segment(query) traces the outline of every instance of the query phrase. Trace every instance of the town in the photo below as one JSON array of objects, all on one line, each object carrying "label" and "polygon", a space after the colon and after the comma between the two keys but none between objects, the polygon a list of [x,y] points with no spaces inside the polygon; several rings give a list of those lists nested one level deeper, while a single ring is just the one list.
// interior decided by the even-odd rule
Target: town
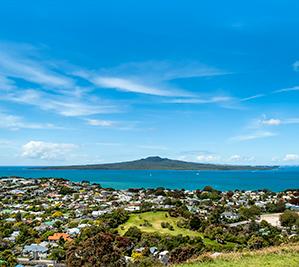
[{"label": "town", "polygon": [[153,266],[160,266],[180,263],[199,256],[204,252],[209,251],[215,254],[227,251],[261,248],[284,243],[295,243],[299,241],[299,189],[291,189],[280,192],[271,192],[267,190],[245,191],[240,190],[221,192],[209,186],[196,190],[173,190],[162,188],[117,190],[110,188],[103,188],[98,184],[92,184],[88,181],[74,182],[61,178],[47,178],[33,179],[17,177],[1,177],[0,182],[0,266]]}]

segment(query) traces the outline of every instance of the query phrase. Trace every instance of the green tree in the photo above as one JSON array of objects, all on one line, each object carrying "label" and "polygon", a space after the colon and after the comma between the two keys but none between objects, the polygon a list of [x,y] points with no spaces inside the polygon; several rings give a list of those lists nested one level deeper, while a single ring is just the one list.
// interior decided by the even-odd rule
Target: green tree
[{"label": "green tree", "polygon": [[254,219],[261,214],[261,209],[258,207],[254,205],[248,208],[244,207],[243,208],[242,206],[239,210],[240,215],[244,218],[247,219]]},{"label": "green tree", "polygon": [[135,226],[133,226],[129,228],[124,235],[124,236],[129,238],[133,240],[136,243],[140,241],[142,234],[141,230],[137,227]]},{"label": "green tree", "polygon": [[100,233],[95,236],[84,241],[78,244],[73,244],[68,248],[66,256],[66,262],[68,267],[76,266],[85,267],[95,266],[102,267],[116,267],[127,266],[122,256],[122,248],[118,246],[117,247],[116,236],[106,233]]},{"label": "green tree", "polygon": [[253,235],[248,241],[248,247],[254,249],[258,249],[263,247],[263,239],[261,237]]},{"label": "green tree", "polygon": [[294,212],[295,211],[286,210],[285,212],[280,215],[280,219],[281,225],[287,227],[291,227],[295,225],[297,225],[299,228],[299,217],[298,213]]},{"label": "green tree", "polygon": [[55,248],[53,249],[52,250],[52,251],[50,255],[50,259],[54,260],[59,262],[65,260],[66,253],[64,249],[60,248]]}]

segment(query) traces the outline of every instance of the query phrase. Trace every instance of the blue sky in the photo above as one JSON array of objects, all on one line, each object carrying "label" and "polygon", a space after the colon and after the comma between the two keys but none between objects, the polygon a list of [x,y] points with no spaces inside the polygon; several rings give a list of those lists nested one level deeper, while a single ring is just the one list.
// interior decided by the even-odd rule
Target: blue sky
[{"label": "blue sky", "polygon": [[281,1],[271,0],[265,1],[151,1],[93,1],[29,1],[2,0],[0,7],[0,165],[34,165],[96,163],[128,160],[154,155],[192,161],[232,164],[299,164],[299,3],[295,0]]}]

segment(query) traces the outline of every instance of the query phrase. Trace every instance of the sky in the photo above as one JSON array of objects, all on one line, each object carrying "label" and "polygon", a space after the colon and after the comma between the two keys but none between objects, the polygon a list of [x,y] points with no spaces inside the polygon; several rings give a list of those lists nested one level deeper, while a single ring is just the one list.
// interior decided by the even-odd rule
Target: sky
[{"label": "sky", "polygon": [[49,0],[37,1],[1,0],[0,8],[0,165],[57,165],[99,163],[129,160],[158,155],[162,157],[198,162],[207,162],[229,164],[266,164],[299,165],[299,4],[297,0],[208,1],[188,0],[142,1],[138,0],[68,1]]}]

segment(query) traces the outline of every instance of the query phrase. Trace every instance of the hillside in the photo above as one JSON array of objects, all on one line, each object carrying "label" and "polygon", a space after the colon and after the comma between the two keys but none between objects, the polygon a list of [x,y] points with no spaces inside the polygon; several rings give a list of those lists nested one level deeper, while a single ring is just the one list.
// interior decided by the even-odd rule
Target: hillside
[{"label": "hillside", "polygon": [[192,263],[180,264],[172,267],[246,267],[263,267],[267,266],[272,267],[299,267],[299,243],[291,245],[284,245],[284,246],[268,248],[257,251],[248,252],[242,253],[225,253],[215,258],[208,255],[205,255],[200,258]]},{"label": "hillside", "polygon": [[[184,236],[188,235],[191,236],[202,236],[202,234],[198,232],[183,228],[178,227],[177,224],[182,218],[178,217],[173,217],[169,216],[168,212],[162,211],[156,212],[147,212],[141,213],[131,214],[129,220],[123,224],[118,227],[118,233],[123,234],[131,227],[138,227],[141,231],[150,233],[157,232],[161,234],[176,235],[180,234]],[[166,222],[174,228],[171,230],[167,228],[162,228],[161,223]]]},{"label": "hillside", "polygon": [[60,166],[39,167],[39,169],[78,169],[82,170],[87,169],[110,170],[268,170],[273,169],[278,167],[274,166],[250,166],[232,165],[210,164],[198,163],[181,161],[177,160],[172,160],[167,158],[163,158],[156,156],[152,157],[148,157],[143,159],[131,161],[115,163],[84,165]]}]

